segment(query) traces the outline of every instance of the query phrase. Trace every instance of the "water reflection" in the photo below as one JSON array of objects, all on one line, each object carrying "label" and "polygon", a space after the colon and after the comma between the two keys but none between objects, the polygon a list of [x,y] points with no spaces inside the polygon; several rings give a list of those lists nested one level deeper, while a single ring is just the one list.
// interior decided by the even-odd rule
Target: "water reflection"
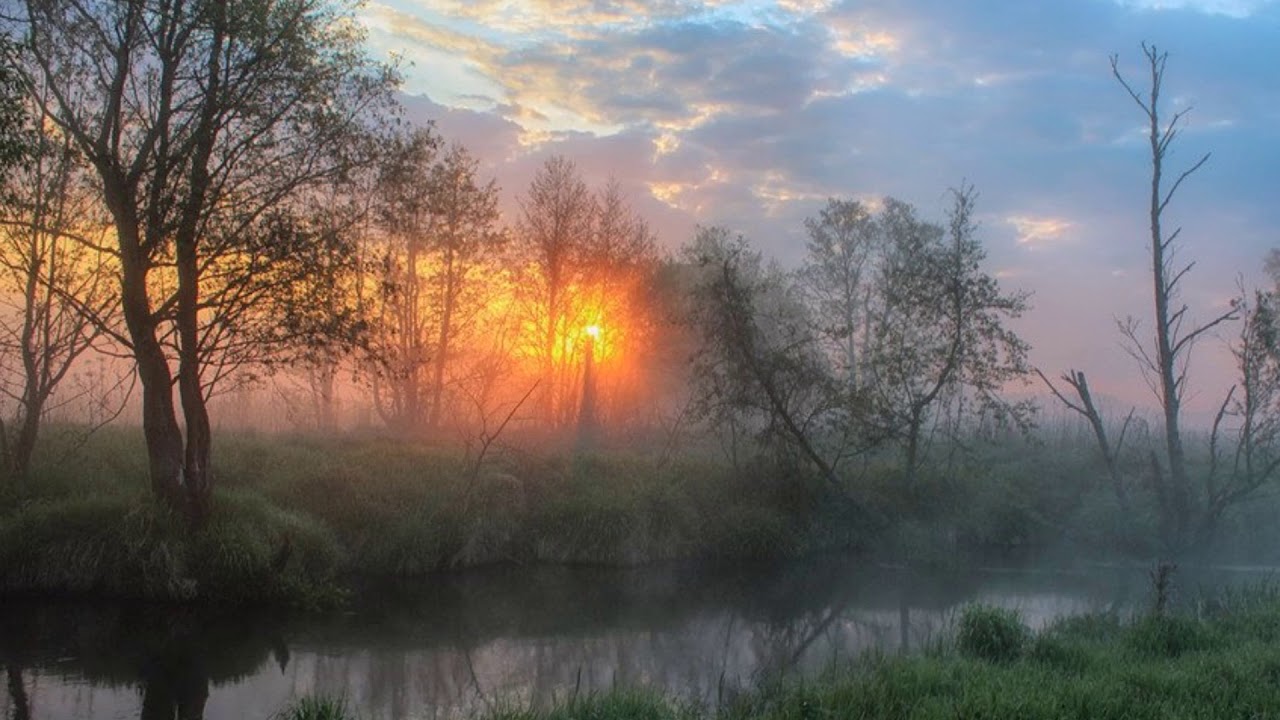
[{"label": "water reflection", "polygon": [[686,567],[638,570],[494,569],[416,585],[372,588],[354,612],[318,618],[210,614],[170,608],[7,605],[0,614],[0,662],[6,669],[7,690],[0,702],[4,717],[27,720],[58,718],[266,718],[292,698],[314,692],[344,696],[363,718],[451,717],[511,702],[542,705],[615,686],[652,686],[712,704],[753,683],[762,674],[812,671],[875,647],[888,652],[924,647],[942,634],[958,606],[975,599],[1018,608],[1033,627],[1060,615],[1126,603],[1144,592],[1142,572],[1087,574],[978,573],[960,577],[928,577],[897,570],[866,568],[847,558],[827,558],[811,563],[713,573]]}]

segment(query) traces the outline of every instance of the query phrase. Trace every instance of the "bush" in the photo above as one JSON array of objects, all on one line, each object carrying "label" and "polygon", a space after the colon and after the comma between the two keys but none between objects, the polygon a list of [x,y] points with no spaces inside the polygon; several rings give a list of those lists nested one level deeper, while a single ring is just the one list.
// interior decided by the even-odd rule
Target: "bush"
[{"label": "bush", "polygon": [[971,605],[964,608],[961,616],[957,640],[958,648],[963,655],[992,662],[1011,662],[1019,656],[1029,634],[1018,613],[1012,610],[984,605]]}]

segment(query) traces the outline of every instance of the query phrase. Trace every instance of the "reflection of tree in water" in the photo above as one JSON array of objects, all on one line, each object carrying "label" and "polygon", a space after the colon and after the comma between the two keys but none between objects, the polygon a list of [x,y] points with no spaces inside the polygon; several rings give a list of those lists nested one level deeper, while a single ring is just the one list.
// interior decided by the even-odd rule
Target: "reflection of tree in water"
[{"label": "reflection of tree in water", "polygon": [[[267,716],[292,696],[315,693],[343,695],[364,718],[458,717],[512,702],[540,706],[613,687],[645,685],[709,703],[725,700],[763,674],[817,670],[833,660],[849,660],[868,648],[917,649],[940,634],[957,606],[976,597],[1005,602],[1028,589],[1026,577],[932,578],[827,559],[814,563],[714,571],[696,566],[635,571],[498,570],[437,579],[400,597],[386,590],[362,597],[348,614],[294,619],[287,625],[274,618],[240,612],[232,621],[158,609],[6,612],[0,619],[0,663],[13,670],[22,696],[21,669],[42,673],[38,696],[20,704],[10,697],[11,716],[23,708],[32,720],[45,720],[59,678],[70,678],[63,692],[77,692],[76,677],[124,689],[147,718]],[[1058,612],[1071,597],[1109,596],[1109,590],[1088,589],[1078,579],[1036,580],[1029,615]]]},{"label": "reflection of tree in water", "polygon": [[140,697],[140,717],[144,720],[158,719],[201,720],[212,683],[234,683],[256,672],[274,653],[279,663],[287,662],[287,651],[264,617],[257,623],[240,618],[216,617],[190,610],[141,606],[98,608],[81,605],[31,605],[9,606],[0,618],[0,659],[5,667],[13,718],[32,719],[30,701],[23,678],[24,670],[48,670],[61,675],[81,675],[97,683],[118,687],[136,687]]}]

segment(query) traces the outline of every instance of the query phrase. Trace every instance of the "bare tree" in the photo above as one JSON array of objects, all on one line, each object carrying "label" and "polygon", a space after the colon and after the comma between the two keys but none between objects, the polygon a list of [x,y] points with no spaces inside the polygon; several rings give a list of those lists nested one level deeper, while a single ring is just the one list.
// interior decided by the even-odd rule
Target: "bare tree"
[{"label": "bare tree", "polygon": [[1113,445],[1108,434],[1104,420],[1095,402],[1084,372],[1072,369],[1063,374],[1060,379],[1075,392],[1076,401],[1068,397],[1037,367],[1036,373],[1054,396],[1070,410],[1082,416],[1089,424],[1107,469],[1114,493],[1122,511],[1127,514],[1132,508],[1121,465],[1121,460],[1125,439],[1134,417],[1134,409],[1130,410],[1121,427],[1118,437]]},{"label": "bare tree", "polygon": [[89,317],[109,318],[117,301],[109,278],[115,259],[108,253],[90,246],[101,246],[105,235],[86,181],[83,158],[68,138],[30,129],[33,143],[24,162],[7,176],[0,189],[7,201],[0,207],[0,332],[0,366],[7,372],[0,390],[14,404],[8,422],[0,422],[0,458],[7,473],[20,480],[26,478],[43,418],[52,397],[78,359],[92,348],[101,331]]},{"label": "bare tree", "polygon": [[1144,114],[1150,151],[1149,243],[1152,269],[1154,347],[1141,338],[1141,323],[1130,317],[1119,325],[1162,408],[1168,476],[1154,457],[1152,462],[1153,484],[1168,500],[1165,520],[1168,527],[1166,542],[1173,548],[1185,548],[1192,538],[1194,498],[1180,422],[1190,357],[1195,342],[1221,324],[1238,317],[1235,306],[1198,325],[1188,319],[1188,306],[1180,300],[1180,283],[1195,265],[1176,260],[1177,242],[1182,228],[1165,231],[1164,214],[1182,184],[1208,161],[1210,154],[1205,154],[1167,184],[1165,160],[1174,141],[1179,137],[1189,106],[1174,113],[1166,120],[1162,119],[1160,101],[1168,55],[1143,42],[1142,48],[1149,77],[1147,89],[1139,92],[1120,72],[1117,55],[1111,58],[1112,74]]},{"label": "bare tree", "polygon": [[574,411],[567,372],[575,334],[569,326],[572,305],[571,289],[581,273],[580,260],[592,237],[597,208],[594,197],[572,162],[560,155],[546,161],[535,176],[521,204],[521,217],[517,227],[514,249],[523,270],[518,281],[529,323],[536,330],[532,348],[542,364],[541,393],[542,410],[548,418],[561,422],[570,420]]},{"label": "bare tree", "polygon": [[241,257],[247,243],[258,261],[273,263],[283,257],[262,245],[262,233],[273,229],[267,217],[301,189],[330,180],[362,161],[368,144],[354,140],[388,106],[394,75],[365,57],[359,26],[341,4],[324,0],[183,3],[177,0],[28,0],[14,4],[5,24],[21,36],[35,66],[24,82],[48,87],[50,100],[42,104],[43,115],[73,139],[96,173],[113,224],[124,329],[112,329],[113,337],[132,352],[142,388],[143,424],[154,493],[198,526],[211,510],[211,428],[206,402],[211,358],[223,350],[216,339],[238,343],[221,311],[240,293],[236,287],[267,267]]}]

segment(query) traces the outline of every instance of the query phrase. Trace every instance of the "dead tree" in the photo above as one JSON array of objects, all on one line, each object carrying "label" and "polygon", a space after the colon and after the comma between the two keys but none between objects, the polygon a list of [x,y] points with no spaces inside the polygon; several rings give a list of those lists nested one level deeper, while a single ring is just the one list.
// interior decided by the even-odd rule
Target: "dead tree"
[{"label": "dead tree", "polygon": [[1119,71],[1117,55],[1111,58],[1112,74],[1141,110],[1146,121],[1151,160],[1149,220],[1155,335],[1153,347],[1142,341],[1140,323],[1131,317],[1119,323],[1128,344],[1128,350],[1139,363],[1149,384],[1159,400],[1164,420],[1164,434],[1168,479],[1158,465],[1153,466],[1154,483],[1169,490],[1168,517],[1163,518],[1169,529],[1165,541],[1171,548],[1186,549],[1193,523],[1193,495],[1180,423],[1181,408],[1186,386],[1189,357],[1196,341],[1221,324],[1237,317],[1235,306],[1198,325],[1188,319],[1188,306],[1179,300],[1180,283],[1194,266],[1194,262],[1182,263],[1175,259],[1180,227],[1166,233],[1164,226],[1164,213],[1185,180],[1205,165],[1211,155],[1205,154],[1166,185],[1165,161],[1171,145],[1180,134],[1189,107],[1176,111],[1166,122],[1160,115],[1160,97],[1168,55],[1159,51],[1156,46],[1143,43],[1142,47],[1150,77],[1148,89],[1140,93]]},{"label": "dead tree", "polygon": [[1085,418],[1092,430],[1107,469],[1114,493],[1121,508],[1126,514],[1130,511],[1131,505],[1120,466],[1120,458],[1126,435],[1134,416],[1134,409],[1131,408],[1124,421],[1114,446],[1112,446],[1102,417],[1094,401],[1084,372],[1071,369],[1060,377],[1074,392],[1079,401],[1073,401],[1061,391],[1038,368],[1034,370],[1054,396],[1068,408]]}]

